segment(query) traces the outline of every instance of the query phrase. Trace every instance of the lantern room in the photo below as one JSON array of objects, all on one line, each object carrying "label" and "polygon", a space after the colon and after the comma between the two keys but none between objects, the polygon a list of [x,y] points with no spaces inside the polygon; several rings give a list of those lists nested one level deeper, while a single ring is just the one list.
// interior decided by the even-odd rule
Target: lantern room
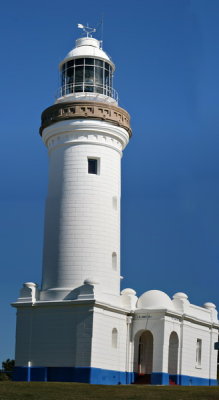
[{"label": "lantern room", "polygon": [[62,98],[66,96],[70,96],[81,93],[92,95],[88,97],[93,97],[92,94],[98,94],[112,98],[113,100],[117,102],[118,98],[117,92],[113,89],[113,74],[115,67],[110,58],[101,48],[101,41],[91,37],[84,37],[76,40],[76,47],[71,51],[67,55],[60,65],[61,85],[58,97]]}]

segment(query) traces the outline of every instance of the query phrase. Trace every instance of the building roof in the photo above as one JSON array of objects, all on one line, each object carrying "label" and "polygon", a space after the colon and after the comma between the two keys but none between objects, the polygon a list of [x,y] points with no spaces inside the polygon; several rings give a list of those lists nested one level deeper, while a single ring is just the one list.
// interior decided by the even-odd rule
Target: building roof
[{"label": "building roof", "polygon": [[172,310],[173,308],[173,304],[169,296],[165,293],[159,290],[149,290],[141,295],[138,300],[137,304],[137,308],[142,309],[168,309]]}]

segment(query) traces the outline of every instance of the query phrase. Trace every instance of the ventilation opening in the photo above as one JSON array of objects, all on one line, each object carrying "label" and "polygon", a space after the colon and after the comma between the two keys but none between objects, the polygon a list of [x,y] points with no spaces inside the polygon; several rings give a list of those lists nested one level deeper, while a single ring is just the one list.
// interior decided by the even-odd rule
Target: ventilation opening
[{"label": "ventilation opening", "polygon": [[112,255],[112,269],[116,271],[117,269],[117,256],[116,252],[113,252]]}]

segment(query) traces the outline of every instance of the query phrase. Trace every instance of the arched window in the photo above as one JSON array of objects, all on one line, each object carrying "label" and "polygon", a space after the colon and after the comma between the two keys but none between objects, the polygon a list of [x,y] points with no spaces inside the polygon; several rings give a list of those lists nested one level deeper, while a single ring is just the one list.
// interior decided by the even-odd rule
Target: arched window
[{"label": "arched window", "polygon": [[202,341],[201,339],[197,339],[196,346],[196,366],[200,367],[201,365],[201,361],[202,345]]},{"label": "arched window", "polygon": [[176,332],[172,332],[169,339],[169,346],[168,365],[168,373],[171,375],[175,375],[177,374],[178,366],[178,355],[179,341],[178,336]]},{"label": "arched window", "polygon": [[112,255],[112,269],[116,271],[117,269],[117,256],[116,252],[113,252]]},{"label": "arched window", "polygon": [[112,331],[112,346],[113,348],[117,348],[118,342],[118,332],[116,328],[113,328]]}]

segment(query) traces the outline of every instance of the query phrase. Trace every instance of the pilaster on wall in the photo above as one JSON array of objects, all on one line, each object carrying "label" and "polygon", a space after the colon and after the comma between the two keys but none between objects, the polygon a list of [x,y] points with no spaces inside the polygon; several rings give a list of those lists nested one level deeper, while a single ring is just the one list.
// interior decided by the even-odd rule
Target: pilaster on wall
[{"label": "pilaster on wall", "polygon": [[151,331],[152,332],[154,341],[153,346],[153,373],[156,372],[167,372],[166,365],[167,364],[166,357],[166,344],[165,339],[166,341],[165,332],[165,322],[163,317],[162,319],[155,321],[154,322],[153,327]]},{"label": "pilaster on wall", "polygon": [[169,373],[169,355],[170,341],[170,337],[173,332],[175,332],[178,338],[178,351],[176,348],[177,366],[177,371],[178,375],[180,373],[181,353],[180,348],[181,350],[181,337],[182,333],[181,328],[181,323],[179,318],[170,316],[166,316],[168,317],[165,317],[164,328],[164,336],[163,357],[163,371],[167,373]]},{"label": "pilaster on wall", "polygon": [[214,345],[217,341],[218,343],[218,330],[214,328],[212,328],[210,333],[211,337],[209,349],[210,353],[209,372],[209,379],[214,380],[217,378],[217,365],[218,351],[216,350],[215,349]]}]

